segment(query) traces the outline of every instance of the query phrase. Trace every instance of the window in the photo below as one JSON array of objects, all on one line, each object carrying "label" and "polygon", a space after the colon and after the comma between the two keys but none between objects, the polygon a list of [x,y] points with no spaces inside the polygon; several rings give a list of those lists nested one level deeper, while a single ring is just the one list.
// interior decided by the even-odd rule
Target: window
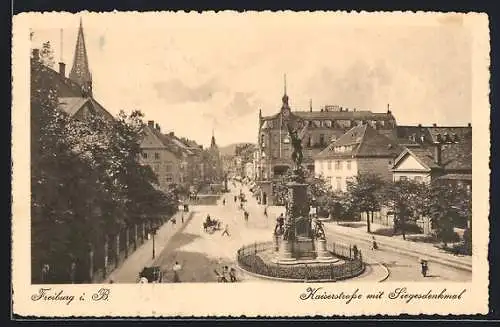
[{"label": "window", "polygon": [[422,176],[415,176],[414,179],[416,182],[422,182]]},{"label": "window", "polygon": [[341,169],[340,165],[340,161],[336,161],[335,164],[335,170],[340,170]]},{"label": "window", "polygon": [[159,160],[160,158],[160,154],[157,152],[155,152],[154,157],[155,155],[155,160]]},{"label": "window", "polygon": [[402,181],[407,181],[408,180],[407,176],[400,176],[399,180]]},{"label": "window", "polygon": [[347,163],[346,167],[347,165],[347,170],[351,170],[351,161],[349,160],[348,159]]},{"label": "window", "polygon": [[166,176],[166,179],[167,183],[172,183],[173,181],[173,176],[169,174],[169,175]]},{"label": "window", "polygon": [[148,153],[144,152],[143,151],[142,156],[145,160],[146,159],[148,158],[147,154]]},{"label": "window", "polygon": [[172,171],[173,170],[173,166],[172,163],[166,163],[165,168],[165,170],[167,173]]},{"label": "window", "polygon": [[336,177],[336,188],[339,192],[341,189],[341,177]]},{"label": "window", "polygon": [[328,170],[331,170],[332,166],[332,163],[329,159],[328,164]]},{"label": "window", "polygon": [[323,146],[325,142],[325,138],[324,134],[320,134],[319,144],[322,146]]},{"label": "window", "polygon": [[154,164],[153,167],[154,172],[157,173],[159,170],[159,164]]}]

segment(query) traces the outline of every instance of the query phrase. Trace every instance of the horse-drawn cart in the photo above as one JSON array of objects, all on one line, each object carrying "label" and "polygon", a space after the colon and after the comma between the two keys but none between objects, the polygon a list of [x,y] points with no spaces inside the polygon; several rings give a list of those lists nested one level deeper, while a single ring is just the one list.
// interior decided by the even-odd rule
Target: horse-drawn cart
[{"label": "horse-drawn cart", "polygon": [[220,230],[222,225],[221,222],[216,219],[207,219],[203,224],[203,230],[208,233],[212,234],[213,233],[217,230]]}]

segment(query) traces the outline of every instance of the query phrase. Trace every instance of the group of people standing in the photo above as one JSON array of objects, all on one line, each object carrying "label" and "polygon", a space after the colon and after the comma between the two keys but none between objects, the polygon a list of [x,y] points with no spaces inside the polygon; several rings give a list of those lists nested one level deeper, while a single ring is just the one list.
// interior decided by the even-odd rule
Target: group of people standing
[{"label": "group of people standing", "polygon": [[236,273],[236,272],[235,268],[231,267],[230,270],[228,266],[224,266],[224,268],[223,266],[220,274],[215,268],[214,272],[217,277],[217,281],[220,282],[237,282]]}]

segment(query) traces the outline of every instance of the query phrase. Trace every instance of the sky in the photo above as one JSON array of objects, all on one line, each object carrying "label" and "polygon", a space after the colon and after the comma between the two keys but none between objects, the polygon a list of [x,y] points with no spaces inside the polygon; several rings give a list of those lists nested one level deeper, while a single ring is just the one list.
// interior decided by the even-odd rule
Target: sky
[{"label": "sky", "polygon": [[93,81],[94,96],[111,114],[138,109],[145,113],[145,120],[157,121],[164,132],[171,131],[194,140],[203,145],[209,145],[213,129],[218,144],[222,146],[236,142],[257,142],[259,108],[265,116],[277,113],[281,105],[285,72],[287,77],[287,92],[292,110],[308,110],[310,100],[315,111],[327,104],[385,113],[388,103],[399,125],[412,124],[465,125],[472,120],[472,105],[471,32],[460,16],[441,15],[419,20],[411,15],[371,16],[351,14],[336,14],[260,13],[238,14],[227,12],[206,14],[163,13],[159,14],[104,14],[90,13],[51,15],[44,16],[33,24],[32,46],[36,47],[49,40],[54,51],[56,63],[62,59],[67,65],[67,75],[71,69],[79,22],[82,17],[86,45]]}]

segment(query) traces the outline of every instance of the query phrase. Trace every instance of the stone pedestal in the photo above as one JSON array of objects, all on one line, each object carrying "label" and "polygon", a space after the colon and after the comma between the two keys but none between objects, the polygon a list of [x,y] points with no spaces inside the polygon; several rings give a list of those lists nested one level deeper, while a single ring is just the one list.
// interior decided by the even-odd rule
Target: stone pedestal
[{"label": "stone pedestal", "polygon": [[293,241],[287,240],[282,240],[280,244],[279,255],[278,261],[281,263],[291,263],[297,260],[294,256],[294,246]]},{"label": "stone pedestal", "polygon": [[317,239],[314,241],[315,247],[316,259],[319,261],[324,261],[322,260],[328,261],[332,259],[333,257],[331,253],[327,250],[327,244],[326,240],[321,239]]}]

